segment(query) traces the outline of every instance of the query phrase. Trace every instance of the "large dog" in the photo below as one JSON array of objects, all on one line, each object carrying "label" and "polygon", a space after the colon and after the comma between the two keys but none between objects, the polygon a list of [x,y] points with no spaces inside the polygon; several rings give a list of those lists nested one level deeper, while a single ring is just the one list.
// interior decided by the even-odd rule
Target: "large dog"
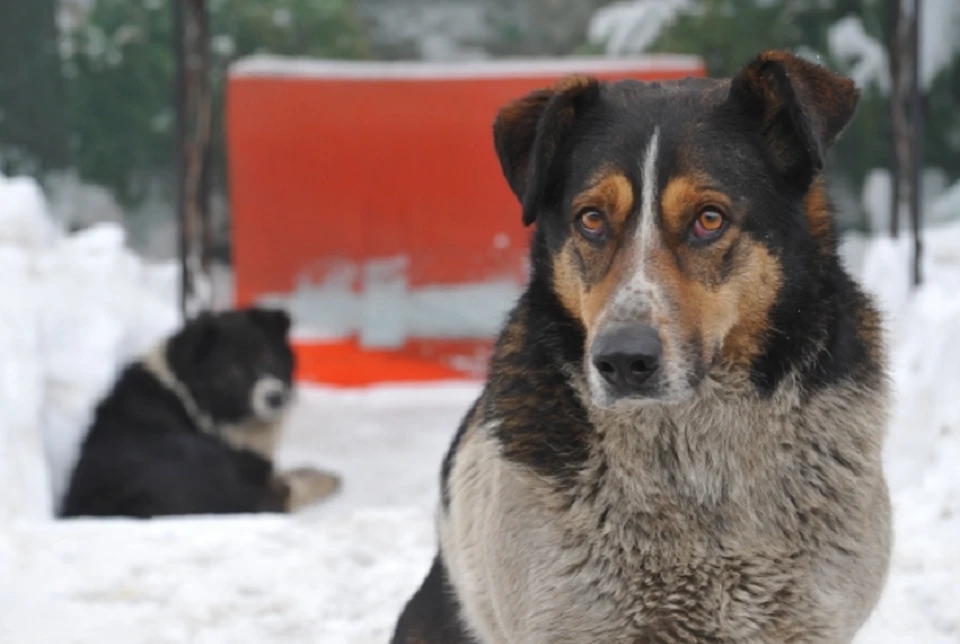
[{"label": "large dog", "polygon": [[339,487],[339,477],[306,467],[278,474],[272,465],[283,419],[292,401],[294,356],[287,340],[291,320],[283,310],[251,308],[199,315],[141,359],[127,365],[111,391],[97,407],[92,424],[84,440],[61,511],[62,516],[126,516],[144,518],[165,515],[208,514],[293,511],[329,495]]},{"label": "large dog", "polygon": [[428,643],[537,644],[616,642],[645,643],[849,643],[875,606],[884,584],[891,544],[890,506],[880,458],[889,400],[881,321],[870,301],[842,268],[822,169],[828,150],[854,113],[859,94],[850,80],[784,52],[764,52],[732,79],[689,79],[674,83],[601,82],[576,76],[505,106],[494,123],[495,144],[506,179],[521,203],[524,224],[535,223],[530,282],[499,336],[485,390],[463,420],[443,465],[438,554],[423,584],[400,616],[393,641],[398,644]]}]

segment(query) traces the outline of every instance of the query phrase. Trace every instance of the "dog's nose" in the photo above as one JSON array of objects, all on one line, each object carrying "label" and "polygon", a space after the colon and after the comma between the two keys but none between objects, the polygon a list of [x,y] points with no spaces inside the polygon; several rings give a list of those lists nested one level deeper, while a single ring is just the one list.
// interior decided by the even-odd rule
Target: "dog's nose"
[{"label": "dog's nose", "polygon": [[591,348],[591,356],[593,364],[604,380],[623,394],[629,394],[638,391],[658,369],[662,352],[662,344],[656,330],[648,326],[640,327],[622,327],[601,334],[594,341]]},{"label": "dog's nose", "polygon": [[285,401],[286,397],[283,391],[271,391],[266,395],[265,400],[269,407],[275,409],[282,407]]}]

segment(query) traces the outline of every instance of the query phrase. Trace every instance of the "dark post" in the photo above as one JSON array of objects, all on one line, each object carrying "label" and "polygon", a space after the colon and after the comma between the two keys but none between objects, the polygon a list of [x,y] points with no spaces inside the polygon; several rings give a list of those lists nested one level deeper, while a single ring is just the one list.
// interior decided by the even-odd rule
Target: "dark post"
[{"label": "dark post", "polygon": [[205,0],[174,0],[174,44],[176,59],[175,95],[176,107],[176,158],[177,205],[180,234],[181,280],[181,311],[185,320],[212,306],[212,277],[210,268],[211,248],[208,168],[210,156],[211,99],[209,65],[209,30]]},{"label": "dark post", "polygon": [[891,133],[890,142],[891,207],[889,215],[890,234],[894,238],[898,236],[900,224],[899,220],[900,204],[902,199],[901,190],[903,168],[901,164],[901,153],[899,149],[903,136],[905,118],[902,114],[903,110],[903,66],[902,62],[903,26],[902,0],[887,0],[887,23],[888,67],[890,79],[889,112]]},{"label": "dark post", "polygon": [[924,103],[920,59],[920,33],[922,0],[913,0],[912,25],[913,68],[912,72],[911,101],[912,135],[912,178],[911,201],[910,205],[912,234],[914,239],[913,284],[917,287],[922,281],[921,270],[922,242],[921,237],[922,203],[923,140],[924,136]]}]

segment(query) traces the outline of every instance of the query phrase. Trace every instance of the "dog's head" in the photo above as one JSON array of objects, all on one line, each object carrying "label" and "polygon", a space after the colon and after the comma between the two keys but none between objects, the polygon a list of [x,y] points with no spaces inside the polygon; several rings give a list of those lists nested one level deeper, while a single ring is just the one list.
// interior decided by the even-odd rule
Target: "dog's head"
[{"label": "dog's head", "polygon": [[174,378],[187,389],[200,411],[218,425],[270,424],[279,419],[292,401],[294,358],[288,339],[291,321],[286,311],[263,308],[249,308],[222,312],[201,314],[187,323],[166,345],[166,361]]},{"label": "dog's head", "polygon": [[585,337],[583,368],[595,403],[605,407],[621,401],[674,402],[689,396],[714,367],[751,369],[772,332],[771,315],[824,253],[835,253],[833,225],[821,177],[826,152],[853,115],[859,95],[851,81],[789,54],[765,51],[732,79],[693,79],[665,84],[630,81],[604,84],[582,76],[565,79],[551,89],[537,91],[502,108],[494,125],[495,143],[505,177],[522,205],[524,224],[538,223],[533,255],[536,278],[548,281],[564,309],[582,325]]}]

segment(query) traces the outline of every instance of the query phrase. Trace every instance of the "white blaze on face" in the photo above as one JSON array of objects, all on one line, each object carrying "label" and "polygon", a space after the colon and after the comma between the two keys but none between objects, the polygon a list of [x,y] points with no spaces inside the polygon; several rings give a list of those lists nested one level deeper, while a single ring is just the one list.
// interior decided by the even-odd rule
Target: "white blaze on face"
[{"label": "white blaze on face", "polygon": [[619,286],[611,302],[601,316],[602,326],[649,322],[650,313],[662,302],[659,285],[649,275],[648,257],[659,242],[660,233],[657,224],[658,181],[657,168],[659,149],[659,127],[655,127],[640,161],[641,179],[640,210],[634,239],[633,260],[623,281]]},{"label": "white blaze on face", "polygon": [[[642,188],[641,197],[641,214],[636,233],[636,241],[639,254],[639,269],[642,269],[646,255],[655,242],[658,233],[656,225],[656,210],[658,181],[657,172],[657,164],[659,149],[659,126],[654,131],[649,141],[642,160],[641,173]],[[643,272],[638,269],[638,274]]]},{"label": "white blaze on face", "polygon": [[271,376],[266,376],[259,379],[253,388],[251,395],[251,407],[257,419],[264,421],[271,421],[277,419],[285,409],[289,400],[289,394],[287,386],[278,378]]}]

